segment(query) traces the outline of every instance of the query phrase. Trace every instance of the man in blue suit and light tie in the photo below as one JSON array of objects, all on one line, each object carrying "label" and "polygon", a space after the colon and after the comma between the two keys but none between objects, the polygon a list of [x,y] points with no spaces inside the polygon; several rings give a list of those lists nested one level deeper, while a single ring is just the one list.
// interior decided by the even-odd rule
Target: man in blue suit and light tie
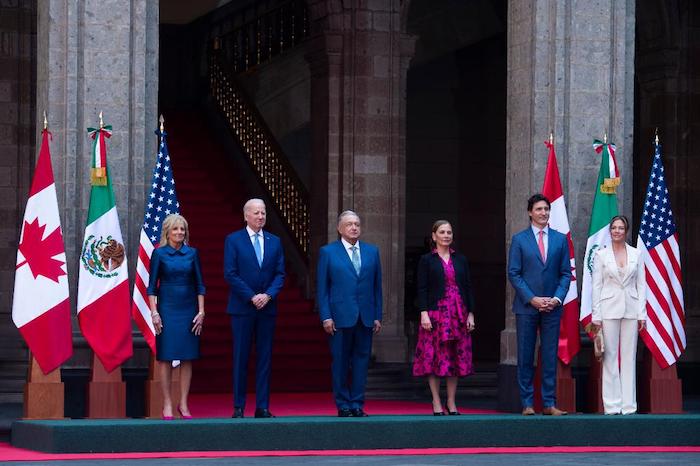
[{"label": "man in blue suit and light tie", "polygon": [[368,367],[371,353],[372,334],[381,331],[382,309],[382,283],[380,257],[377,247],[368,243],[359,241],[361,230],[360,218],[355,212],[347,210],[338,216],[338,229],[341,239],[321,248],[317,272],[317,304],[324,331],[328,333],[332,359],[332,386],[339,417],[367,417],[363,409]]},{"label": "man in blue suit and light tie", "polygon": [[267,418],[274,417],[269,409],[269,400],[272,347],[276,313],[276,297],[283,286],[285,271],[283,251],[279,237],[262,230],[266,221],[266,210],[264,202],[259,199],[250,199],[245,203],[243,211],[246,227],[228,235],[225,241],[224,264],[224,276],[230,287],[227,313],[231,315],[231,323],[233,335],[234,418],[243,418],[246,396],[248,361],[253,340],[255,340],[257,357],[256,366],[256,418]]},{"label": "man in blue suit and light tie", "polygon": [[540,349],[542,368],[542,387],[543,414],[556,416],[568,414],[556,407],[556,364],[562,304],[570,285],[571,273],[569,248],[566,236],[548,227],[551,202],[541,194],[536,194],[529,198],[527,208],[531,226],[513,236],[509,252],[508,275],[515,292],[513,311],[516,316],[518,355],[518,383],[524,415],[535,415],[533,399],[534,353],[538,329],[540,333]]}]

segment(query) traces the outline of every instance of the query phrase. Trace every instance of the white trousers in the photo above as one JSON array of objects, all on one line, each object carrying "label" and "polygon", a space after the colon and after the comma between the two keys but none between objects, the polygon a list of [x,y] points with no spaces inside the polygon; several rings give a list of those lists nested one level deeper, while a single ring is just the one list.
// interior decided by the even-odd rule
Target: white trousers
[{"label": "white trousers", "polygon": [[636,412],[637,408],[636,395],[636,354],[638,335],[638,321],[631,319],[604,319],[602,323],[605,348],[603,359],[602,380],[602,395],[605,414],[628,414]]}]

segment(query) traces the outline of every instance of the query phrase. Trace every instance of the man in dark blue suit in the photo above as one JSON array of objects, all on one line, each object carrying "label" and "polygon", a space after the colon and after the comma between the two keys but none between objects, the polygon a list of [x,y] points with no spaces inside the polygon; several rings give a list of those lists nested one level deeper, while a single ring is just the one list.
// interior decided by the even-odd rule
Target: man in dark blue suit
[{"label": "man in dark blue suit", "polygon": [[283,286],[285,271],[283,250],[279,238],[263,230],[266,220],[266,210],[264,202],[259,199],[250,199],[244,206],[244,216],[246,227],[227,236],[225,243],[224,262],[224,276],[230,287],[227,311],[231,316],[233,339],[234,418],[243,417],[246,400],[247,374],[249,356],[253,340],[255,340],[257,357],[256,366],[256,406],[255,417],[262,418],[274,417],[269,410],[270,374],[273,336],[277,309],[275,298]]},{"label": "man in dark blue suit", "polygon": [[543,194],[534,194],[528,201],[529,227],[513,236],[509,252],[508,275],[515,292],[513,311],[516,316],[518,355],[518,383],[524,415],[534,415],[533,401],[534,353],[538,329],[540,333],[540,349],[542,368],[542,387],[543,415],[563,415],[568,413],[557,408],[555,391],[556,375],[556,364],[562,304],[570,285],[571,275],[570,258],[567,237],[561,233],[549,228],[550,202]]},{"label": "man in dark blue suit", "polygon": [[338,218],[338,229],[341,239],[321,248],[317,272],[317,305],[324,330],[328,333],[332,359],[332,380],[333,390],[339,417],[363,417],[368,416],[363,409],[368,367],[371,353],[372,334],[381,331],[382,309],[382,283],[380,257],[377,247],[368,243],[359,241],[361,231],[360,218],[354,211],[344,211]]}]

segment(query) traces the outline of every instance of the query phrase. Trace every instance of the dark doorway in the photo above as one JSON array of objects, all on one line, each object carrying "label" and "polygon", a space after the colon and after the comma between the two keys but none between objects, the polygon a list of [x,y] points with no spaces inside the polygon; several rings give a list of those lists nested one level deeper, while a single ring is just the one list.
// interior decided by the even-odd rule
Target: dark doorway
[{"label": "dark doorway", "polygon": [[505,219],[506,49],[506,2],[478,1],[474,2],[422,1],[411,2],[408,20],[408,32],[418,36],[416,55],[409,70],[407,88],[407,185],[406,227],[407,269],[406,326],[410,342],[414,343],[419,313],[412,307],[416,259],[425,252],[432,222],[443,217],[453,224],[456,249],[465,254],[469,260],[475,289],[477,330],[474,335],[474,359],[477,369],[497,363],[499,357],[500,333],[504,326],[503,304],[505,299]]}]

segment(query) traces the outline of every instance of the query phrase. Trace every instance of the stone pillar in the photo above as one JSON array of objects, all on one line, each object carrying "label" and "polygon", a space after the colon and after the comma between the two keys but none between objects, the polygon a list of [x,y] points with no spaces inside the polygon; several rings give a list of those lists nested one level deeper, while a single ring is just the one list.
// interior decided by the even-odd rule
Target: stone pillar
[{"label": "stone pillar", "polygon": [[[52,156],[67,257],[72,297],[76,297],[79,257],[89,202],[90,185],[89,178],[91,141],[85,128],[99,125],[98,112],[103,111],[105,123],[113,125],[114,131],[108,143],[108,161],[132,277],[134,272],[145,197],[157,145],[153,132],[157,127],[159,6],[157,1],[137,0],[126,2],[111,0],[100,2],[82,2],[63,0],[38,1],[37,65],[37,116],[46,110],[53,136]],[[90,356],[88,351],[77,351],[69,365],[89,368]],[[85,346],[76,324],[74,341],[78,349]]]},{"label": "stone pillar", "polygon": [[384,299],[383,331],[374,341],[374,354],[380,362],[406,362],[407,348],[404,332],[403,286],[404,282],[405,200],[405,98],[408,63],[413,54],[414,40],[400,32],[401,1],[390,0],[366,2],[310,1],[314,45],[308,56],[312,72],[312,146],[314,165],[312,177],[312,198],[320,199],[312,209],[315,224],[312,245],[314,257],[322,244],[337,239],[337,214],[346,209],[355,210],[362,217],[363,239],[379,246],[382,260]]},{"label": "stone pillar", "polygon": [[[592,151],[592,141],[607,132],[609,140],[615,142],[623,182],[618,189],[619,208],[621,212],[631,215],[633,179],[632,166],[633,105],[634,95],[634,0],[600,2],[593,10],[588,4],[572,2],[565,3],[546,0],[527,0],[508,3],[508,89],[506,203],[506,254],[513,234],[527,226],[526,199],[528,195],[541,190],[547,158],[544,142],[550,131],[554,133],[559,165],[577,259],[577,276],[581,276],[582,263],[600,157]],[[501,336],[501,353],[499,371],[499,404],[501,409],[514,411],[521,409],[516,381],[517,348],[515,334],[515,320],[511,310],[513,291],[508,283],[505,307],[506,327]]]}]

